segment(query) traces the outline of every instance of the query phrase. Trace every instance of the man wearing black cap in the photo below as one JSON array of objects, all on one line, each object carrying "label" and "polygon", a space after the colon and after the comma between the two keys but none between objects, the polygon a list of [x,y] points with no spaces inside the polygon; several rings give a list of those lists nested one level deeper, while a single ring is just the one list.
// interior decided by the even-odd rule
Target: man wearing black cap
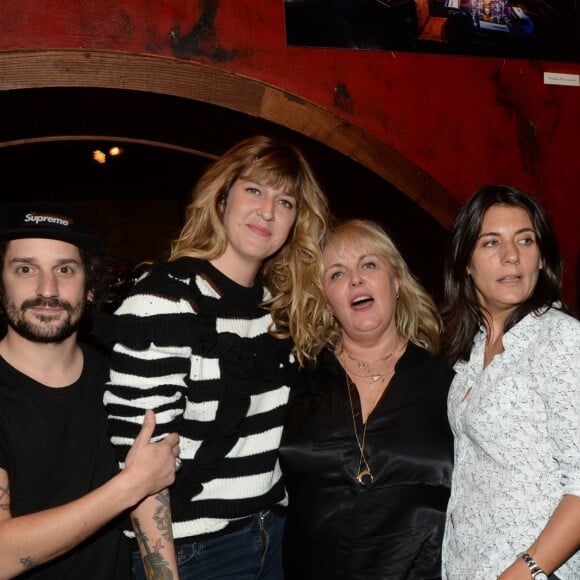
[{"label": "man wearing black cap", "polygon": [[97,283],[105,279],[100,273],[102,242],[89,233],[83,217],[66,209],[42,202],[7,205],[0,209],[0,306],[7,326],[5,335],[0,341],[0,578],[13,577],[24,573],[26,578],[104,580],[130,577],[130,563],[119,532],[118,519],[141,500],[173,482],[178,451],[177,435],[172,434],[156,445],[149,442],[155,423],[154,414],[148,411],[140,434],[127,458],[124,469],[119,473],[106,430],[106,417],[102,401],[104,386],[108,376],[108,362],[102,354],[77,340],[79,326],[90,304],[99,301],[101,293]]}]

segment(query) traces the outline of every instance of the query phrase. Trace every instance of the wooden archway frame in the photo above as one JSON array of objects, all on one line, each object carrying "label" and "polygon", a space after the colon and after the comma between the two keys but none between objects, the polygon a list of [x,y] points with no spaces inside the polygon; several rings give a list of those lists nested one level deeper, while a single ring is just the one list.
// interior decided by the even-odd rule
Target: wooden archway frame
[{"label": "wooden archway frame", "polygon": [[148,55],[89,50],[53,50],[13,51],[0,53],[0,91],[8,90],[57,87],[83,87],[134,90],[180,97],[209,103],[273,122],[318,141],[344,154],[379,175],[421,206],[443,226],[448,227],[457,211],[458,203],[440,184],[405,157],[372,135],[323,108],[297,96],[257,80],[227,72],[198,62]]}]

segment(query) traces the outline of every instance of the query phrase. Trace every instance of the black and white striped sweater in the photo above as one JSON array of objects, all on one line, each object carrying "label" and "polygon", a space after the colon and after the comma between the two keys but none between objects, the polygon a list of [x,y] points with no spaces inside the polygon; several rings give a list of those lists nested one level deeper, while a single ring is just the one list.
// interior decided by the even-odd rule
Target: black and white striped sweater
[{"label": "black and white striped sweater", "polygon": [[157,437],[173,431],[179,432],[183,465],[171,490],[174,538],[193,538],[224,533],[258,511],[287,503],[278,460],[278,450],[289,392],[296,370],[290,341],[274,339],[266,332],[272,317],[260,304],[269,294],[259,282],[251,288],[244,288],[226,277],[206,261],[184,257],[176,262],[158,264],[146,277],[140,280],[107,323],[100,325],[100,337],[113,344],[110,379],[104,401],[108,411],[112,440],[117,447],[121,462],[140,429],[145,409],[156,410]]}]

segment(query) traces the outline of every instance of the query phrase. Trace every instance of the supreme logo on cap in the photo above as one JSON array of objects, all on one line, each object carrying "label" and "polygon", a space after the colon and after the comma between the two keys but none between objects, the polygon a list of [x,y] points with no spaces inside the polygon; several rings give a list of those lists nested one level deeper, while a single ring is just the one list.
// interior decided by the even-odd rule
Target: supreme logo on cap
[{"label": "supreme logo on cap", "polygon": [[60,226],[67,227],[72,224],[72,220],[63,216],[56,215],[52,214],[40,213],[27,213],[24,218],[24,223],[45,224],[59,225]]}]

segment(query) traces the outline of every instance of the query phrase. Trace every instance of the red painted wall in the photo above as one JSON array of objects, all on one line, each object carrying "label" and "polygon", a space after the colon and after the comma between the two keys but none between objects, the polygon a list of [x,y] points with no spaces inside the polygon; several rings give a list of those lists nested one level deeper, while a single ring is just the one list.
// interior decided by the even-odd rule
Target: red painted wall
[{"label": "red painted wall", "polygon": [[[2,8],[0,16],[0,50],[43,48],[72,48],[107,49],[196,60],[275,85],[329,109],[371,133],[413,161],[462,201],[475,188],[487,183],[507,183],[523,188],[539,198],[551,214],[566,262],[565,297],[574,306],[576,300],[580,239],[578,233],[580,162],[578,133],[580,129],[580,87],[543,85],[544,71],[580,74],[580,64],[491,58],[286,47],[283,0],[101,0],[97,1],[45,0],[20,0]],[[336,100],[336,88],[342,84],[348,99]]]}]

